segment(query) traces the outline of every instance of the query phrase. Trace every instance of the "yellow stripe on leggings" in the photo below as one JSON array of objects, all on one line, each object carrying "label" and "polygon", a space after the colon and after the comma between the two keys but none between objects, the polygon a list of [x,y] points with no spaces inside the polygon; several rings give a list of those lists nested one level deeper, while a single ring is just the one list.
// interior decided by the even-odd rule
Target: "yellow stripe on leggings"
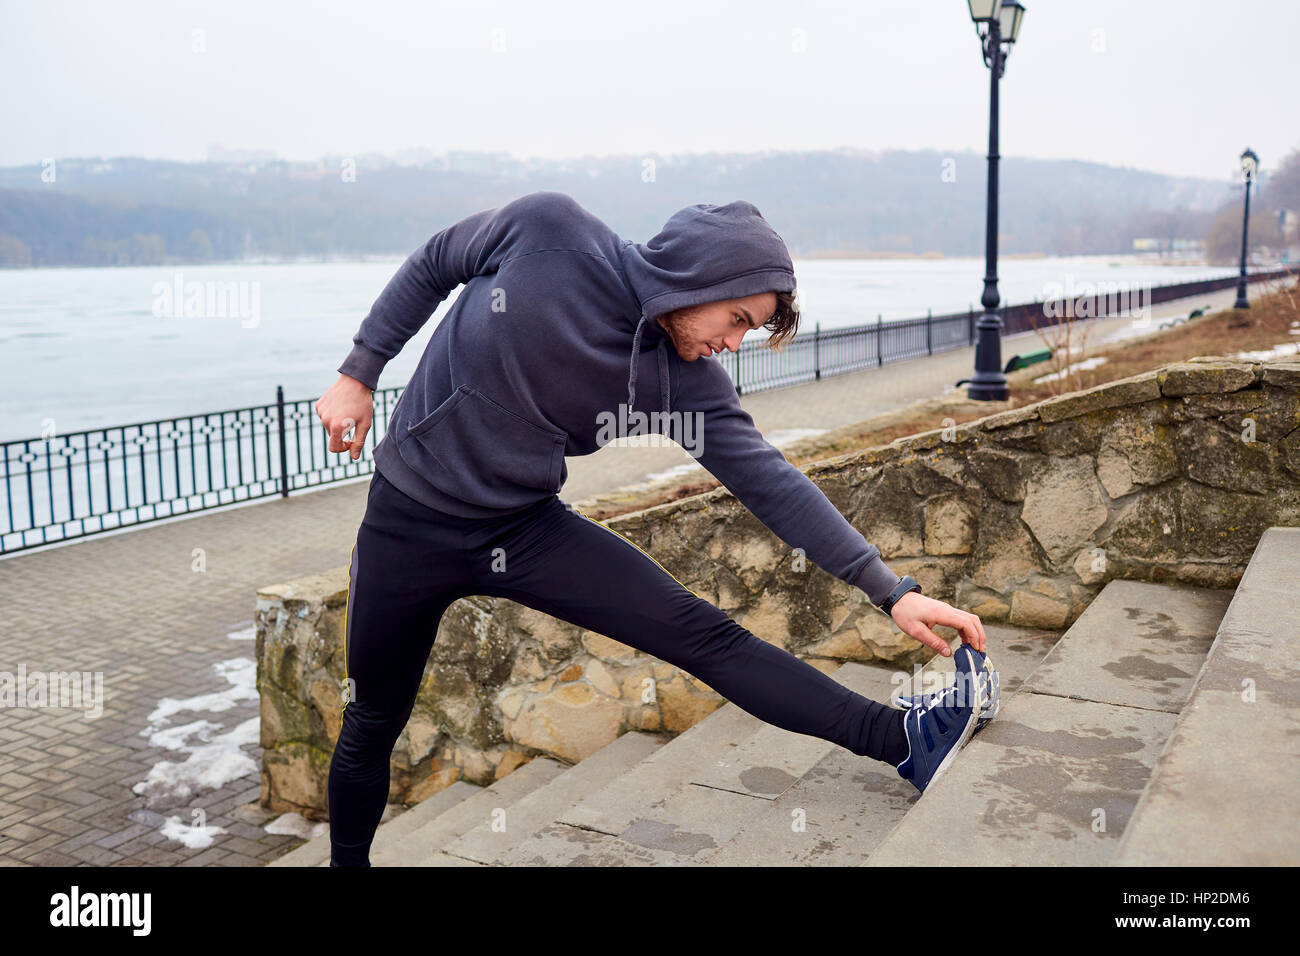
[{"label": "yellow stripe on leggings", "polygon": [[586,515],[578,509],[573,508],[579,515],[604,530],[619,537],[624,541],[631,544],[648,557],[677,583],[696,597],[704,600],[701,596],[685,585],[679,580],[649,553],[642,548],[629,538],[621,533]]},{"label": "yellow stripe on leggings", "polygon": [[[343,619],[343,626],[344,648],[343,660],[345,668],[345,688],[347,685],[347,615],[348,605],[350,601],[350,595],[352,580],[352,572],[355,553],[355,542],[350,553],[348,594],[345,598],[345,607]],[[345,701],[342,708],[341,713],[345,713],[347,704],[350,702],[350,693],[349,700]]]}]

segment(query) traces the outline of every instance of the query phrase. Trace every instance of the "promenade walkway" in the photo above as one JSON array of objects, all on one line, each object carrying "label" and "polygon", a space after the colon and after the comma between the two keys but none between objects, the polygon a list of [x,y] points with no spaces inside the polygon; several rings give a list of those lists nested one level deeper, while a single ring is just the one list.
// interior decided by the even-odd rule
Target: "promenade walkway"
[{"label": "promenade walkway", "polygon": [[[0,670],[11,674],[62,671],[103,672],[103,711],[97,718],[67,707],[0,708],[0,865],[263,865],[312,832],[267,832],[271,817],[258,809],[260,757],[252,619],[257,588],[345,564],[366,504],[367,479],[1,558],[0,579],[8,604],[0,624]],[[743,397],[743,404],[770,440],[841,427],[940,393],[973,370],[973,348]],[[572,503],[692,461],[682,448],[622,447],[569,461],[570,476],[561,498]],[[1229,307],[1235,294],[1229,289],[1153,308],[1157,318],[1201,306]],[[1033,333],[1005,340],[1003,356],[1042,347]],[[1129,326],[1129,319],[1097,321],[1089,343]]]}]

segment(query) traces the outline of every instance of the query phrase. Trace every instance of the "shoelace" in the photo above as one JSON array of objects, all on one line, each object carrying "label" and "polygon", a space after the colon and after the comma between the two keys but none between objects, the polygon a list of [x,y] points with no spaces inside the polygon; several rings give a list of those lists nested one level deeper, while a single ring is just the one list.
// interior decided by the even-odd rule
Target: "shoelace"
[{"label": "shoelace", "polygon": [[918,713],[918,717],[933,709],[956,691],[956,685],[951,685],[935,693],[931,699],[922,703]]},{"label": "shoelace", "polygon": [[[982,705],[990,700],[992,696],[992,685],[991,678],[987,670],[981,670],[979,677],[981,687]],[[950,685],[943,691],[932,692],[927,707],[931,707],[940,695],[949,690],[954,689],[956,685]]]},{"label": "shoelace", "polygon": [[[954,697],[960,685],[954,684],[946,687],[941,691],[936,692],[932,698],[919,705],[918,718],[928,712],[941,705],[948,706],[945,698]],[[976,699],[972,704],[978,712],[982,709],[984,702],[990,697],[991,689],[985,690],[982,686]],[[983,669],[980,674],[980,680],[984,679],[988,672]],[[951,706],[957,707],[955,700]]]}]

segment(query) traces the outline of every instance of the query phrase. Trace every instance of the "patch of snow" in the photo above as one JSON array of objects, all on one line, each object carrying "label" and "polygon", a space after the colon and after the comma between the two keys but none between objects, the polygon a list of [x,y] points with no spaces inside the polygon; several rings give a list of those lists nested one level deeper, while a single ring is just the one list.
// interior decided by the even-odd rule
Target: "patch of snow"
[{"label": "patch of snow", "polygon": [[[219,733],[225,725],[200,718],[172,727],[172,717],[184,712],[222,712],[258,698],[255,660],[239,656],[213,664],[213,669],[230,684],[224,690],[182,698],[163,698],[148,716],[149,725],[141,733],[151,745],[184,755],[185,760],[162,760],[151,767],[145,779],[132,787],[132,792],[145,797],[150,806],[160,802],[183,803],[205,791],[214,790],[245,777],[257,778],[259,766],[242,748],[260,742],[260,715],[243,720],[227,733]],[[225,830],[204,824],[201,808],[195,808],[195,825],[186,824],[180,816],[167,816],[159,830],[164,836],[194,849],[211,845],[213,836]],[[255,638],[255,625],[227,633],[232,640],[247,640]]]},{"label": "patch of snow", "polygon": [[1246,351],[1234,353],[1231,357],[1253,361],[1261,361],[1266,362],[1272,359],[1294,354],[1300,351],[1300,343],[1282,343],[1269,350]]},{"label": "patch of snow", "polygon": [[695,471],[703,470],[701,465],[693,462],[679,465],[667,470],[648,474],[644,481],[631,485],[630,489],[644,490],[665,481],[675,479]]},{"label": "patch of snow", "polygon": [[825,433],[825,429],[797,428],[793,429],[777,429],[764,436],[769,443],[776,447],[784,446],[807,437],[814,437]]},{"label": "patch of snow", "polygon": [[310,821],[296,812],[288,812],[267,823],[263,829],[268,833],[276,835],[289,835],[304,839],[313,839],[329,832],[329,824],[325,822],[316,822]]},{"label": "patch of snow", "polygon": [[1032,380],[1036,384],[1065,378],[1070,373],[1077,370],[1086,370],[1094,368],[1106,362],[1107,357],[1094,357],[1071,365],[1066,369],[1056,373],[1050,373]]},{"label": "patch of snow", "polygon": [[160,829],[161,833],[168,838],[182,843],[189,848],[198,849],[206,848],[211,845],[215,834],[227,832],[223,827],[205,825],[191,826],[181,821],[180,817],[170,816]]},{"label": "patch of snow", "polygon": [[[201,791],[217,789],[240,778],[257,776],[258,766],[253,759],[241,751],[241,747],[258,743],[260,733],[260,717],[253,717],[240,723],[230,733],[213,735],[213,730],[222,727],[204,720],[151,735],[150,744],[186,754],[184,762],[160,761],[151,768],[145,780],[133,786],[133,792],[145,796],[151,805],[164,800],[182,802],[197,796]],[[190,736],[197,736],[199,743],[186,742]]]}]

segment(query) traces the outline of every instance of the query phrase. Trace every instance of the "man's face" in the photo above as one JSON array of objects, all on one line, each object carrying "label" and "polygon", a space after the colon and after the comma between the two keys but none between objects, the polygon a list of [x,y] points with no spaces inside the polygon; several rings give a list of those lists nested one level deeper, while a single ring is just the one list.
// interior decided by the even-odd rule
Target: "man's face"
[{"label": "man's face", "polygon": [[762,326],[773,318],[777,305],[776,293],[770,291],[745,297],[718,301],[684,308],[657,317],[655,321],[665,330],[681,358],[689,363],[724,350],[737,351],[746,332]]}]

